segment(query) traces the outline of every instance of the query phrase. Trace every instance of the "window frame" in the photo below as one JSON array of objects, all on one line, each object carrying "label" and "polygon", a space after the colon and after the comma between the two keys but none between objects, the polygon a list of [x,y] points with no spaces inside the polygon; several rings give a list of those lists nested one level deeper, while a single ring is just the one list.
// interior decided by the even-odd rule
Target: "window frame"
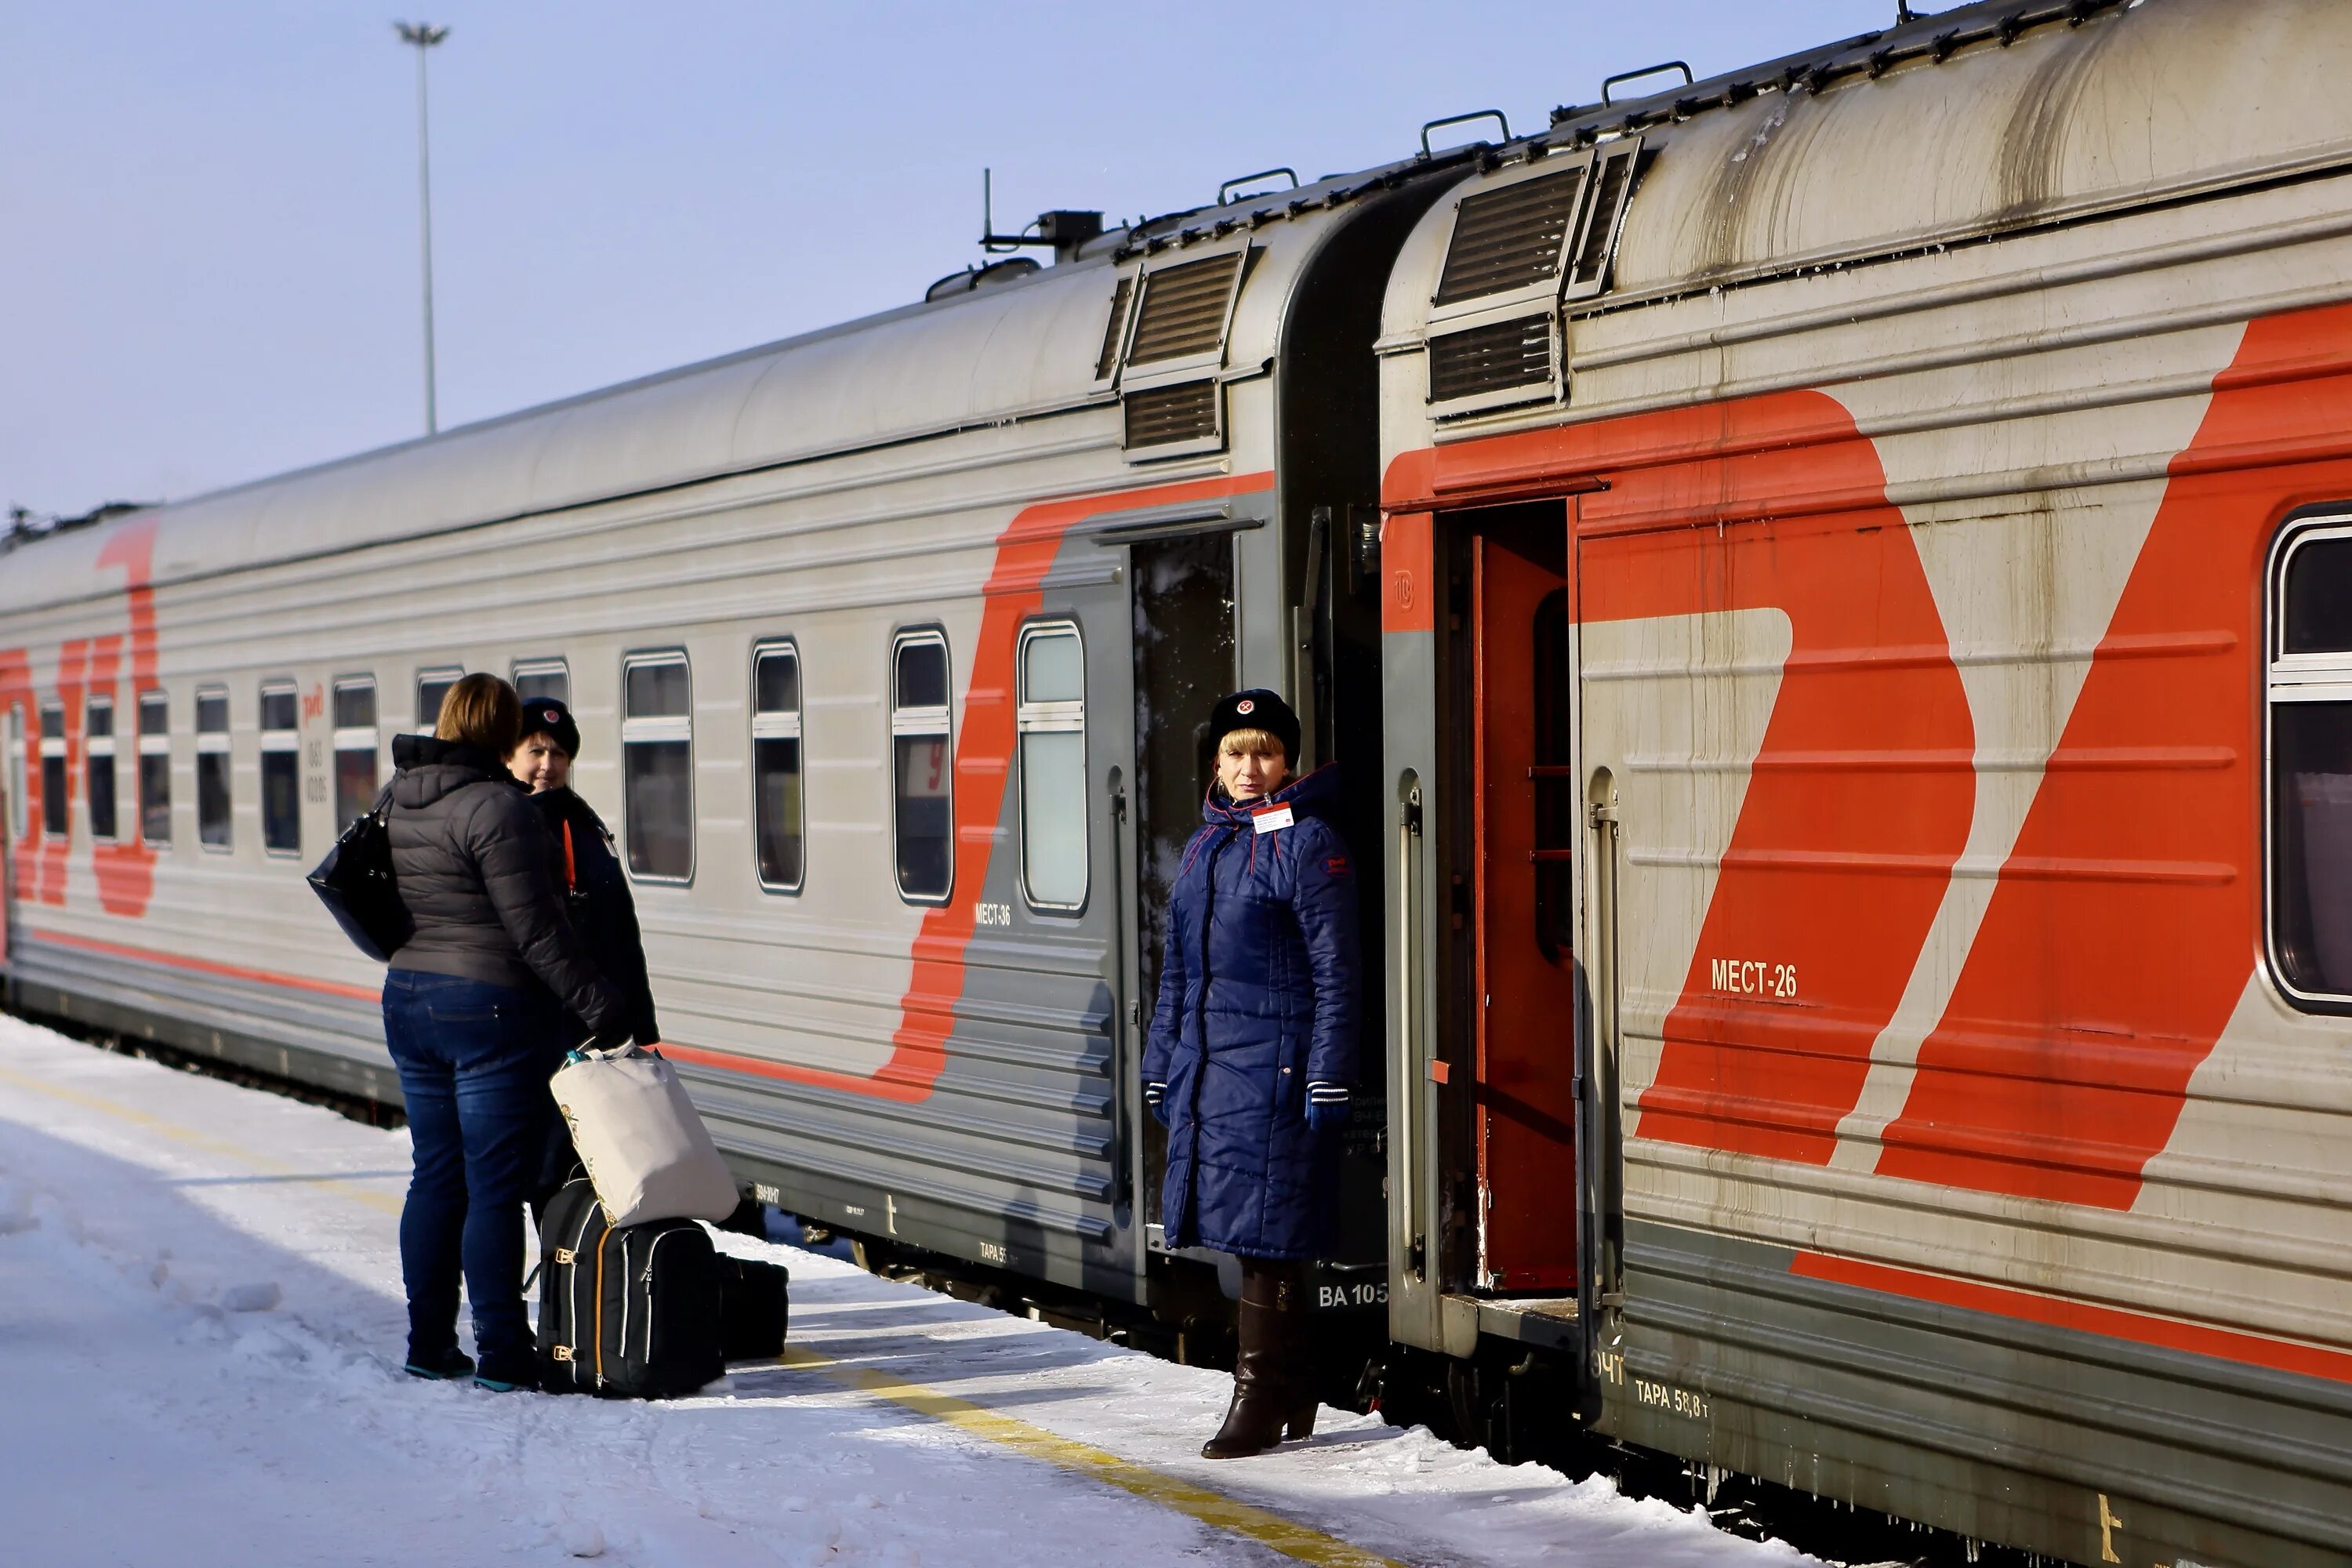
[{"label": "window frame", "polygon": [[[806,666],[793,635],[762,639],[752,646],[749,708],[751,729],[751,844],[754,876],[761,890],[778,896],[798,897],[807,889],[809,837],[806,829],[806,793],[809,771],[805,735]],[[800,878],[790,884],[769,880],[760,868],[761,799],[758,747],[760,741],[791,739],[800,743],[799,820],[793,825],[802,846]],[[760,669],[763,659],[788,653],[794,663],[800,700],[791,712],[763,710],[760,706]]]},{"label": "window frame", "polygon": [[[43,779],[41,837],[44,842],[54,839],[70,842],[70,763],[65,720],[66,710],[62,698],[53,697],[37,701],[36,710],[38,742],[37,751]],[[48,763],[54,759],[58,764],[58,775],[63,787],[51,792]],[[53,712],[57,717],[56,734],[50,735],[48,719]],[[64,824],[53,828],[52,822]]]},{"label": "window frame", "polygon": [[2314,654],[2284,653],[2284,592],[2294,552],[2315,541],[2352,540],[2352,503],[2334,503],[2290,514],[2283,522],[2269,552],[2262,587],[2263,609],[2262,658],[2263,753],[2259,785],[2262,801],[2262,961],[2280,995],[2294,1008],[2305,1014],[2336,1016],[2352,1015],[2352,994],[2306,992],[2294,983],[2281,960],[2278,931],[2277,710],[2283,706],[2326,702],[2352,703],[2352,650]]},{"label": "window frame", "polygon": [[[1083,629],[1076,618],[1066,615],[1039,617],[1022,626],[1017,636],[1014,664],[1015,728],[1013,767],[1015,777],[1015,810],[1019,831],[1018,879],[1025,904],[1032,912],[1062,917],[1083,916],[1091,899],[1092,843],[1090,831],[1082,833],[1082,889],[1076,901],[1066,903],[1040,900],[1031,889],[1026,807],[1027,779],[1023,738],[1032,733],[1076,733],[1080,738],[1081,799],[1091,784],[1091,746],[1087,726],[1086,645]],[[1027,652],[1033,642],[1066,636],[1078,644],[1081,696],[1074,701],[1033,702],[1026,697]]]},{"label": "window frame", "polygon": [[[137,767],[136,772],[137,811],[140,845],[149,849],[171,847],[173,840],[170,831],[173,806],[172,785],[170,705],[168,689],[157,685],[136,689],[134,699]],[[163,808],[167,835],[160,839],[148,837],[148,804],[145,790],[145,758],[159,755],[164,758]],[[150,731],[144,722],[151,699],[163,704],[165,723],[160,731]]]},{"label": "window frame", "polygon": [[[357,816],[345,817],[340,795],[341,758],[345,752],[368,752],[373,759],[375,783],[370,793],[371,805],[383,785],[382,699],[380,685],[371,672],[332,678],[330,683],[329,706],[331,773],[329,787],[335,800],[336,829],[339,834]],[[344,726],[340,722],[339,701],[346,691],[368,690],[375,721],[368,726]],[[364,734],[364,744],[357,740]]]},{"label": "window frame", "polygon": [[[261,814],[262,846],[266,854],[278,858],[299,858],[301,854],[301,824],[302,811],[299,685],[292,677],[276,677],[263,679],[257,686],[257,781],[264,793],[257,804]],[[294,759],[293,844],[283,847],[271,843],[267,759],[275,755],[291,755]],[[295,704],[295,727],[291,729],[262,729],[270,698],[289,697]]]},{"label": "window frame", "polygon": [[[885,673],[886,707],[888,721],[885,763],[891,809],[890,860],[894,887],[903,903],[922,908],[941,907],[952,902],[959,858],[955,814],[956,789],[952,649],[943,626],[934,621],[893,630]],[[946,746],[948,795],[948,861],[944,890],[936,895],[908,893],[900,876],[900,788],[898,774],[897,744],[901,736],[939,736]],[[946,679],[945,703],[938,708],[902,710],[898,704],[898,672],[899,658],[905,649],[919,646],[937,646],[941,649]],[[940,717],[934,729],[928,716],[936,711]]]},{"label": "window frame", "polygon": [[453,664],[418,667],[415,671],[411,686],[414,708],[412,733],[430,737],[435,733],[437,722],[437,704],[432,713],[424,712],[423,691],[427,683],[440,683],[446,676],[447,684],[452,685],[469,672],[461,665]]},{"label": "window frame", "polygon": [[[694,688],[690,656],[683,645],[628,651],[622,656],[619,702],[621,713],[621,792],[623,806],[623,827],[620,859],[632,882],[659,887],[689,887],[698,868],[698,798],[693,735]],[[641,872],[635,868],[629,842],[635,814],[628,789],[628,747],[633,743],[656,743],[683,740],[687,748],[687,838],[689,862],[684,874],[675,876]],[[686,714],[631,719],[628,713],[628,679],[634,668],[676,664],[687,671]]]},{"label": "window frame", "polygon": [[[197,686],[194,698],[198,834],[199,847],[206,853],[234,854],[234,722],[233,700],[226,683]],[[205,835],[203,809],[203,757],[215,754],[225,757],[226,806],[222,842],[214,843]],[[203,729],[203,710],[206,700],[216,697],[222,704],[225,726],[216,731]]]},{"label": "window frame", "polygon": [[[92,690],[84,694],[83,763],[86,822],[92,845],[112,845],[120,842],[120,773],[115,730],[119,710],[114,693]],[[96,765],[102,759],[110,774],[108,795],[113,819],[101,833],[97,810]],[[101,708],[107,716],[107,733],[100,737],[93,721]]]},{"label": "window frame", "polygon": [[[571,689],[568,659],[561,656],[533,658],[519,658],[510,662],[509,679],[520,697],[522,685],[526,679],[553,675],[562,677],[564,691],[556,700],[569,709],[571,705]],[[522,700],[528,701],[533,699],[524,695]]]}]

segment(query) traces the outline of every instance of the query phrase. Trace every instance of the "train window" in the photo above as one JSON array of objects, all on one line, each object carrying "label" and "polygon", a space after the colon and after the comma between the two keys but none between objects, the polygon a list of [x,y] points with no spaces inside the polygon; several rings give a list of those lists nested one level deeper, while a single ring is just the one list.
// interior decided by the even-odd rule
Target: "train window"
[{"label": "train window", "polygon": [[1084,654],[1078,629],[1069,623],[1034,625],[1023,631],[1020,646],[1017,728],[1024,890],[1031,906],[1043,909],[1076,910],[1086,901],[1088,876]]},{"label": "train window", "polygon": [[2335,1012],[2352,1007],[2352,525],[2338,518],[2284,535],[2273,557],[2268,679],[2269,856],[2269,940],[2274,973],[2292,998]]},{"label": "train window", "polygon": [[378,789],[379,749],[376,687],[373,676],[337,679],[333,690],[333,719],[334,783],[337,825],[347,825],[373,808]]},{"label": "train window", "polygon": [[440,707],[448,691],[466,672],[460,668],[449,667],[419,670],[416,679],[416,705],[415,712],[415,729],[416,733],[429,736],[435,733]]},{"label": "train window", "polygon": [[570,702],[568,663],[562,658],[517,660],[512,667],[513,683],[520,697],[526,702],[540,699],[551,699],[568,706]]},{"label": "train window", "polygon": [[787,643],[763,647],[754,651],[753,774],[757,868],[761,887],[776,892],[798,892],[803,885],[804,867],[801,672],[796,646]]},{"label": "train window", "polygon": [[199,842],[207,848],[228,849],[232,845],[232,763],[228,692],[221,689],[199,689],[196,694],[196,766]]},{"label": "train window", "polygon": [[622,730],[626,849],[630,871],[641,879],[679,882],[689,880],[694,870],[693,791],[690,672],[686,654],[674,651],[630,656],[624,660],[624,708]]},{"label": "train window", "polygon": [[891,702],[894,818],[897,881],[900,896],[910,902],[943,903],[950,892],[953,873],[952,759],[949,651],[943,635],[935,629],[898,633],[893,642]]},{"label": "train window", "polygon": [[13,704],[7,709],[5,732],[0,732],[0,742],[5,742],[6,752],[5,788],[7,805],[7,831],[10,839],[22,840],[27,834],[27,822],[26,800],[26,776],[25,719],[22,704]]},{"label": "train window", "polygon": [[85,704],[85,748],[86,792],[90,836],[94,842],[112,843],[119,838],[114,701],[111,696],[93,694]]},{"label": "train window", "polygon": [[264,682],[259,700],[262,832],[265,849],[273,855],[291,855],[299,853],[299,749],[297,689],[291,681]]},{"label": "train window", "polygon": [[42,702],[39,712],[43,816],[44,837],[64,838],[69,836],[67,753],[63,704],[52,700]]},{"label": "train window", "polygon": [[141,840],[149,847],[167,847],[171,841],[171,757],[168,698],[165,692],[151,689],[138,694],[137,767],[138,798]]}]

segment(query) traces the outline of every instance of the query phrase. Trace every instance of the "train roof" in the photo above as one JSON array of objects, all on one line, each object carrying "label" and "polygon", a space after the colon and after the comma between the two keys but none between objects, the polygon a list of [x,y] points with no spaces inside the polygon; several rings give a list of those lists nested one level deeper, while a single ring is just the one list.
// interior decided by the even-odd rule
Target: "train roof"
[{"label": "train roof", "polygon": [[1537,178],[1550,163],[1637,144],[1640,173],[1618,235],[1605,292],[1566,299],[1571,318],[1947,249],[2243,188],[2352,169],[2352,104],[2340,85],[2352,66],[2352,7],[2328,0],[1992,0],[1626,103],[1559,110],[1548,131],[1488,153],[1478,174],[1433,207],[1398,258],[1384,314],[1382,352],[1412,353],[1477,311],[1439,302],[1458,213],[1483,192]]},{"label": "train roof", "polygon": [[1370,196],[1432,174],[1458,173],[1472,153],[1466,149],[1152,220],[1088,243],[1072,261],[370,451],[153,507],[105,509],[91,527],[58,531],[12,552],[0,580],[0,611],[21,610],[120,587],[91,574],[108,537],[134,521],[162,521],[152,571],[155,584],[574,507],[969,430],[997,427],[1116,399],[1097,370],[1117,272],[1127,262],[1248,233],[1263,253],[1250,268],[1225,353],[1228,365],[1255,364],[1275,354],[1287,289],[1321,238]]},{"label": "train roof", "polygon": [[[1507,181],[1534,157],[1641,139],[1645,169],[1625,218],[1609,294],[1578,308],[1602,309],[1922,248],[2352,163],[2352,115],[2338,87],[2352,58],[2352,8],[2326,0],[1992,0],[1628,102],[1559,110],[1541,134],[1383,167],[1160,219],[1093,242],[1073,262],[332,462],[131,514],[162,521],[156,583],[594,502],[1109,402],[1116,394],[1095,374],[1117,266],[1246,231],[1266,247],[1244,298],[1284,296],[1322,233],[1378,191],[1477,163],[1488,183]],[[0,611],[103,590],[91,567],[121,517],[20,549],[0,574]],[[1409,245],[1391,282],[1386,333],[1423,334],[1455,204],[1442,200]],[[1255,306],[1236,314],[1228,365],[1273,354],[1282,312]]]}]

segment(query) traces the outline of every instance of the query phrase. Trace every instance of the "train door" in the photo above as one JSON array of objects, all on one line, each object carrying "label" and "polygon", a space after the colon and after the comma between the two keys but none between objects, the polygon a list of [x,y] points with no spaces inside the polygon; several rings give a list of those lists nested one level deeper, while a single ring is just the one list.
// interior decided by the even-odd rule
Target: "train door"
[{"label": "train door", "polygon": [[[1235,685],[1234,552],[1232,534],[1216,531],[1136,542],[1129,546],[1134,711],[1130,915],[1126,929],[1134,934],[1129,1023],[1139,1061],[1157,997],[1169,902],[1185,846],[1201,824],[1202,802],[1212,775],[1206,721],[1214,700]],[[1138,1177],[1146,1222],[1158,1226],[1167,1137],[1154,1118],[1143,1117]]]},{"label": "train door", "polygon": [[1472,1056],[1478,1285],[1488,1290],[1535,1292],[1570,1289],[1577,1284],[1576,1016],[1571,873],[1581,814],[1570,745],[1571,692],[1563,508],[1555,502],[1499,509],[1477,517],[1468,538],[1471,819]]},{"label": "train door", "polygon": [[13,858],[17,839],[22,836],[26,807],[25,790],[25,724],[23,705],[12,702],[0,710],[0,970],[5,970],[11,958],[16,879]]}]

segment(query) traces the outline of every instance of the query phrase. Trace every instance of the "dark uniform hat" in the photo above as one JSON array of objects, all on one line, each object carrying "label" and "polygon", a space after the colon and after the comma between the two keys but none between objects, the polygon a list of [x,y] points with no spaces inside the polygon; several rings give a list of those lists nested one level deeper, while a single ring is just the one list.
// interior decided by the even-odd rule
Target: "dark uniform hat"
[{"label": "dark uniform hat", "polygon": [[548,696],[524,700],[521,704],[521,725],[517,740],[518,748],[535,733],[544,733],[569,756],[576,758],[580,752],[580,732],[575,721],[563,702]]},{"label": "dark uniform hat", "polygon": [[1213,710],[1210,724],[1210,738],[1213,748],[1221,747],[1224,736],[1237,730],[1258,729],[1271,734],[1283,744],[1286,762],[1296,767],[1300,753],[1301,726],[1298,718],[1279,694],[1264,689],[1250,689],[1222,697]]}]

